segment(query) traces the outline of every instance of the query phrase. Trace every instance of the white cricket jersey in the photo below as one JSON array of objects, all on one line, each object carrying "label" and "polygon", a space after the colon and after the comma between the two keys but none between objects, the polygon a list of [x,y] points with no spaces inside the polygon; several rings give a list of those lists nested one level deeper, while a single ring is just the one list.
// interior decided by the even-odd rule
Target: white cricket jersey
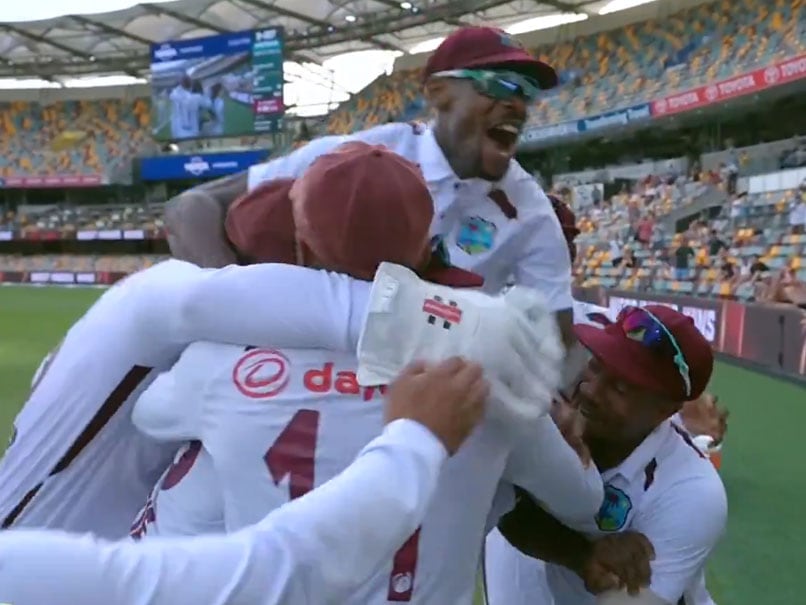
[{"label": "white cricket jersey", "polygon": [[285,265],[258,265],[210,270],[172,259],[136,274],[107,291],[71,328],[56,351],[38,371],[38,380],[14,423],[15,438],[0,462],[0,524],[4,527],[41,527],[93,533],[114,539],[127,534],[133,518],[161,473],[170,463],[179,442],[160,444],[136,431],[130,419],[133,402],[159,372],[170,368],[188,343],[204,338],[219,341],[355,350],[371,284],[329,273]]},{"label": "white cricket jersey", "polygon": [[[480,179],[461,180],[456,176],[427,125],[395,123],[344,136],[330,136],[317,139],[287,155],[249,168],[249,189],[269,179],[299,177],[317,157],[350,140],[360,140],[372,144],[381,144],[419,165],[435,202],[435,215],[430,234],[443,236],[453,265],[478,273],[485,278],[484,291],[499,292],[512,277],[515,283],[536,289],[545,297],[551,311],[571,308],[571,266],[567,245],[552,205],[533,177],[513,159],[508,171],[500,182],[494,183]],[[502,208],[510,208],[516,212],[516,217]]]},{"label": "white cricket jersey", "polygon": [[[209,454],[203,447],[200,441],[190,441],[177,452],[171,465],[161,476],[132,524],[130,535],[135,540],[156,536],[190,536],[225,532],[222,491]],[[157,515],[157,501],[159,505],[159,515]]]},{"label": "white cricket jersey", "polygon": [[[357,359],[351,354],[307,350],[247,348],[210,343],[193,343],[170,372],[160,376],[136,404],[133,418],[138,428],[160,440],[200,439],[209,453],[224,495],[224,516],[228,532],[239,529],[262,518],[269,511],[299,497],[345,469],[364,445],[380,433],[383,423],[383,387],[359,387],[356,378]],[[525,440],[516,440],[513,429],[491,422],[484,423],[446,464],[437,491],[421,528],[393,555],[384,560],[378,573],[345,603],[368,605],[394,601],[436,605],[472,603],[475,577],[494,495],[501,479],[523,486],[553,512],[572,523],[593,517],[602,500],[601,480],[595,467],[584,469],[576,454],[568,447],[550,417],[537,421]],[[154,507],[157,523],[162,511],[158,492]],[[166,406],[161,403],[172,396],[176,405]],[[197,493],[192,500],[205,497]]]},{"label": "white cricket jersey", "polygon": [[277,509],[257,524],[234,534],[185,539],[153,540],[143,544],[98,542],[89,537],[47,531],[13,530],[0,533],[0,602],[16,605],[222,605],[239,603],[253,605],[340,605],[388,559],[403,540],[420,524],[437,486],[440,469],[446,458],[446,449],[426,428],[410,420],[398,420],[386,426],[381,436],[371,442],[342,474],[309,494]]},{"label": "white cricket jersey", "polygon": [[[645,439],[621,465],[602,474],[605,484],[605,500],[591,528],[576,527],[593,537],[626,530],[638,531],[646,536],[654,546],[655,557],[651,564],[652,574],[650,590],[671,605],[676,605],[682,599],[686,605],[702,604],[702,576],[707,559],[724,532],[727,515],[727,498],[721,481],[711,462],[697,449],[684,429],[667,420]],[[574,573],[560,566],[548,564],[547,575],[556,605],[594,605],[595,599],[586,591],[580,578]]]}]

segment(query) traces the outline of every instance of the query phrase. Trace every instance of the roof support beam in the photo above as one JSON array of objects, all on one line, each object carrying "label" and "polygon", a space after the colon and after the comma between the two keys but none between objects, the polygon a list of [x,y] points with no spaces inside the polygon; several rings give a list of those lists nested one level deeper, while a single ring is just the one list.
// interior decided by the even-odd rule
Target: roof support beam
[{"label": "roof support beam", "polygon": [[208,30],[219,33],[226,33],[232,30],[222,28],[208,21],[195,17],[176,12],[162,4],[142,4],[141,6],[146,10],[152,13],[156,14],[169,16],[181,22],[187,23],[199,28]]},{"label": "roof support beam", "polygon": [[[333,24],[326,21],[314,18],[288,9],[265,3],[259,0],[239,0],[243,3],[282,16],[296,20],[325,29]],[[366,42],[370,43],[383,50],[405,52],[404,49],[370,36],[359,38]],[[392,2],[380,2],[382,3],[399,9],[399,4]]]},{"label": "roof support beam", "polygon": [[584,4],[591,4],[593,0],[586,2],[581,2],[576,4],[562,0],[535,0],[535,4],[552,7],[564,13],[579,13],[588,15],[592,14],[589,11],[584,9]]},{"label": "roof support beam", "polygon": [[287,38],[287,46],[294,50],[327,46],[376,35],[389,34],[424,25],[431,22],[459,18],[464,14],[484,11],[507,3],[511,0],[443,0],[433,5],[426,11],[413,12],[388,10],[378,14],[372,20],[360,21],[329,31],[323,28],[323,32],[308,32]]},{"label": "roof support beam", "polygon": [[83,25],[88,26],[112,35],[126,38],[149,47],[153,42],[153,41],[131,33],[119,28],[114,27],[102,22],[87,18],[82,15],[70,15],[66,17]]},{"label": "roof support beam", "polygon": [[[91,63],[98,65],[110,65],[115,64],[114,70],[120,69],[118,64],[104,59],[98,59],[92,54],[69,46],[10,24],[0,23],[0,29],[37,43],[47,45],[62,51],[73,57],[79,58]],[[139,78],[140,74],[128,68],[122,71],[128,75]]]}]

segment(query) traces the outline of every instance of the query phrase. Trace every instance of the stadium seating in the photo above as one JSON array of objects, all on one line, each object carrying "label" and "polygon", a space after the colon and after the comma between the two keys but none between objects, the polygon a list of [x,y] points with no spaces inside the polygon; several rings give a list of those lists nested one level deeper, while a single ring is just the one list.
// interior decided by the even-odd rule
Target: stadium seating
[{"label": "stadium seating", "polygon": [[23,237],[35,237],[38,233],[55,232],[64,237],[71,237],[82,231],[137,230],[153,232],[163,229],[162,212],[162,204],[150,205],[101,205],[61,207],[53,206],[36,207],[36,213],[20,214],[10,213],[0,221],[0,230],[13,230]]},{"label": "stadium seating", "polygon": [[146,99],[138,99],[133,101],[110,100],[90,101],[68,101],[49,104],[18,102],[0,104],[0,177],[69,175],[74,176],[110,175],[122,168],[128,168],[132,160],[149,142],[150,106]]},{"label": "stadium seating", "polygon": [[[623,290],[650,290],[661,293],[754,300],[761,296],[761,290],[769,286],[771,277],[785,273],[802,282],[806,282],[806,234],[793,233],[788,221],[789,211],[799,191],[789,190],[780,192],[749,195],[739,199],[734,203],[743,210],[731,217],[731,205],[725,206],[720,214],[710,222],[695,221],[685,233],[658,233],[648,245],[635,240],[628,219],[629,207],[641,205],[642,193],[616,196],[604,203],[602,208],[592,208],[580,214],[579,221],[583,232],[579,239],[579,253],[575,268],[577,284],[584,287],[599,286]],[[684,196],[671,197],[668,192],[661,191],[657,200],[648,208],[641,208],[641,216],[651,212],[657,218],[662,217],[664,209],[684,202]],[[674,251],[685,242],[696,253],[687,271],[674,271]],[[627,250],[637,259],[633,266],[613,266],[613,250],[612,241],[625,255]],[[709,254],[708,242],[712,229],[716,231],[729,248],[714,255]],[[750,274],[750,264],[759,259],[770,270],[754,276]],[[722,266],[732,264],[732,275],[724,272]]]},{"label": "stadium seating", "polygon": [[[722,0],[684,10],[666,18],[637,23],[621,29],[578,38],[566,43],[533,49],[535,54],[555,66],[567,82],[538,102],[531,112],[530,121],[536,124],[553,124],[597,114],[666,96],[674,91],[683,90],[736,75],[787,57],[806,52],[806,5],[800,0]],[[423,103],[419,90],[418,69],[382,76],[332,114],[328,126],[329,132],[341,134],[391,121],[407,121],[422,117]]]}]

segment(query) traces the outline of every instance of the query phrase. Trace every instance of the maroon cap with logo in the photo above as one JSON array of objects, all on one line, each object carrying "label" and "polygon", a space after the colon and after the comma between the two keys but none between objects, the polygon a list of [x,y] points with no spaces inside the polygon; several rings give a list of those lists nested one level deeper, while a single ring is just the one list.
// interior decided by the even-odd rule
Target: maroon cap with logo
[{"label": "maroon cap with logo", "polygon": [[289,195],[294,179],[276,179],[261,184],[251,191],[237,199],[229,208],[225,220],[225,231],[228,239],[239,254],[247,260],[253,262],[273,262],[289,264],[295,264],[297,260],[292,211]]},{"label": "maroon cap with logo", "polygon": [[676,341],[687,365],[692,391],[687,395],[685,381],[671,355],[664,354],[628,337],[620,323],[616,322],[602,329],[593,326],[575,325],[574,330],[578,339],[599,361],[607,369],[627,382],[681,402],[698,398],[705,390],[711,378],[714,358],[710,344],[697,328],[691,318],[664,305],[648,305],[643,308],[660,320]]},{"label": "maroon cap with logo", "polygon": [[331,153],[319,157],[295,183],[290,192],[297,237],[318,259],[333,268],[364,279],[372,279],[380,262],[388,261],[418,270],[423,277],[443,284],[461,287],[479,286],[484,282],[480,276],[457,268],[447,267],[431,254],[430,229],[434,212],[434,204],[422,173],[417,165],[381,145],[371,145],[356,141],[347,143]]},{"label": "maroon cap with logo", "polygon": [[558,82],[557,74],[551,66],[535,58],[512,36],[497,27],[461,27],[447,37],[427,60],[422,77],[426,79],[435,73],[460,69],[505,68],[535,79],[543,90],[555,87]]},{"label": "maroon cap with logo", "polygon": [[235,202],[228,211],[225,224],[227,236],[238,252],[252,262],[278,262],[293,264],[299,262],[298,245],[312,252],[320,263],[362,279],[372,280],[379,264],[386,261],[408,266],[426,280],[454,287],[480,287],[484,280],[479,275],[450,266],[436,254],[432,254],[429,233],[434,211],[433,202],[422,174],[416,165],[384,147],[353,141],[319,157],[298,180],[278,179],[261,185]]}]

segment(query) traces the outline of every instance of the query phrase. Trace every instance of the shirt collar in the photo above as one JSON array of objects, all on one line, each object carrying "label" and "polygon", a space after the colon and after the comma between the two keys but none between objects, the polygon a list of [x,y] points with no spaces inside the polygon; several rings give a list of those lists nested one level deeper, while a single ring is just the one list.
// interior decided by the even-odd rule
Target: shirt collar
[{"label": "shirt collar", "polygon": [[618,466],[603,473],[603,477],[607,482],[619,475],[627,480],[631,481],[643,473],[652,460],[657,458],[660,448],[673,430],[671,418],[662,423],[640,443],[638,447]]}]

